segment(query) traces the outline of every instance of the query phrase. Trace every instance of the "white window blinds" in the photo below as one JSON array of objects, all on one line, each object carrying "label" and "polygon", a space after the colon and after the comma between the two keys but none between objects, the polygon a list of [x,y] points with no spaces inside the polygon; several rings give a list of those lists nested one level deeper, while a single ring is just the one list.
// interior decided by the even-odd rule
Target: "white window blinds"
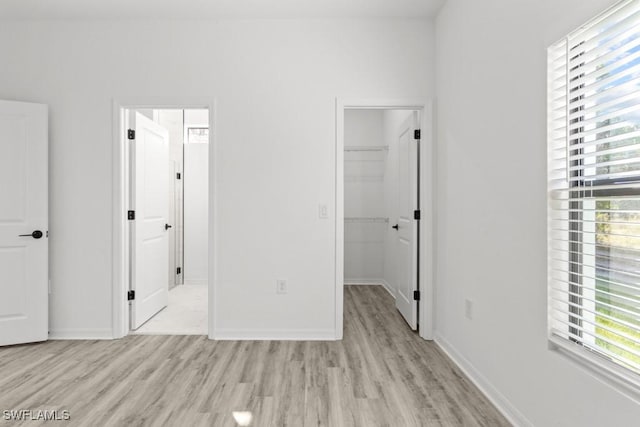
[{"label": "white window blinds", "polygon": [[640,0],[622,2],[551,47],[548,52],[548,186],[549,193],[548,244],[549,287],[548,292],[549,336],[578,354],[598,355],[605,365],[613,362],[614,370],[636,376],[640,371]]}]

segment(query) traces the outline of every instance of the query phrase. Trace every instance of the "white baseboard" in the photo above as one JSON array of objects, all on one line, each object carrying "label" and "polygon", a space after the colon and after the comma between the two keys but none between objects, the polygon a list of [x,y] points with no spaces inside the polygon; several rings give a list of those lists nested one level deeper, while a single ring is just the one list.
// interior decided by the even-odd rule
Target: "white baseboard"
[{"label": "white baseboard", "polygon": [[257,329],[218,329],[214,332],[215,340],[236,340],[241,341],[245,340],[258,341],[336,341],[334,329],[320,330],[279,330],[267,329],[263,330]]},{"label": "white baseboard", "polygon": [[368,286],[373,285],[379,285],[384,287],[391,296],[395,299],[395,294],[392,287],[386,280],[382,279],[344,279],[344,285],[356,286],[359,285],[364,285]]},{"label": "white baseboard", "polygon": [[50,340],[109,340],[114,339],[114,335],[112,329],[60,329],[56,330],[50,330],[48,338]]},{"label": "white baseboard", "polygon": [[462,371],[480,390],[494,405],[511,424],[518,427],[533,427],[533,424],[510,402],[508,398],[501,393],[474,367],[472,363],[459,353],[448,341],[438,334],[436,334],[434,341],[442,350]]},{"label": "white baseboard", "polygon": [[396,298],[395,291],[394,291],[392,286],[385,280],[383,279],[381,279],[382,285],[387,291],[394,299]]},{"label": "white baseboard", "polygon": [[352,286],[359,285],[381,285],[382,283],[382,279],[345,279],[344,281],[344,285],[348,285]]}]

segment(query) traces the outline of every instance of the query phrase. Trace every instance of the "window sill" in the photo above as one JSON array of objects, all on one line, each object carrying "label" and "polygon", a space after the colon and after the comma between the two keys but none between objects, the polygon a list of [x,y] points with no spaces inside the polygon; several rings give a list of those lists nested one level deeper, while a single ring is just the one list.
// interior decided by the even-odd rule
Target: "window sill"
[{"label": "window sill", "polygon": [[640,376],[610,361],[575,344],[572,344],[561,338],[552,335],[548,337],[549,349],[576,363],[580,368],[594,378],[613,388],[638,403],[640,403]]}]

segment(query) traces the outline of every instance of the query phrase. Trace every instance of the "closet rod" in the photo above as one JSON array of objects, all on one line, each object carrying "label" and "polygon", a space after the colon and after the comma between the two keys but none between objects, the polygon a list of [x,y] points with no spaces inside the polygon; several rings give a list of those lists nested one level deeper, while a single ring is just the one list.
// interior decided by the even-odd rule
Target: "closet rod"
[{"label": "closet rod", "polygon": [[345,146],[344,149],[345,152],[364,152],[366,151],[373,152],[388,151],[389,147],[387,146]]},{"label": "closet rod", "polygon": [[344,218],[345,222],[373,222],[388,223],[390,219],[383,217],[346,217]]}]

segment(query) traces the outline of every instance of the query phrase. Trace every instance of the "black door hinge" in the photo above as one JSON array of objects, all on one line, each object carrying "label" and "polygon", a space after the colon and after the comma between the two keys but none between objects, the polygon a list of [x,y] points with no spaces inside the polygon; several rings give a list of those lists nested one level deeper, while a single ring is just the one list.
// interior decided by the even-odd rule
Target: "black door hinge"
[{"label": "black door hinge", "polygon": [[414,213],[414,219],[416,220],[420,220],[421,218],[421,211],[419,210],[415,210]]},{"label": "black door hinge", "polygon": [[129,210],[127,214],[127,219],[130,220],[135,220],[135,211],[133,210]]},{"label": "black door hinge", "polygon": [[131,129],[128,129],[127,134],[127,138],[130,140],[134,140],[135,138],[135,130]]},{"label": "black door hinge", "polygon": [[176,272],[177,274],[181,274],[181,267],[177,267]]},{"label": "black door hinge", "polygon": [[181,173],[178,172],[176,175],[176,177],[179,181],[181,178]]},{"label": "black door hinge", "polygon": [[135,298],[135,290],[129,290],[127,293],[127,300],[130,301],[134,300]]},{"label": "black door hinge", "polygon": [[421,131],[420,129],[416,129],[415,131],[414,129],[414,139],[416,140],[420,140],[421,138]]},{"label": "black door hinge", "polygon": [[413,298],[415,301],[419,301],[420,299],[420,292],[419,290],[415,290],[413,294]]}]

